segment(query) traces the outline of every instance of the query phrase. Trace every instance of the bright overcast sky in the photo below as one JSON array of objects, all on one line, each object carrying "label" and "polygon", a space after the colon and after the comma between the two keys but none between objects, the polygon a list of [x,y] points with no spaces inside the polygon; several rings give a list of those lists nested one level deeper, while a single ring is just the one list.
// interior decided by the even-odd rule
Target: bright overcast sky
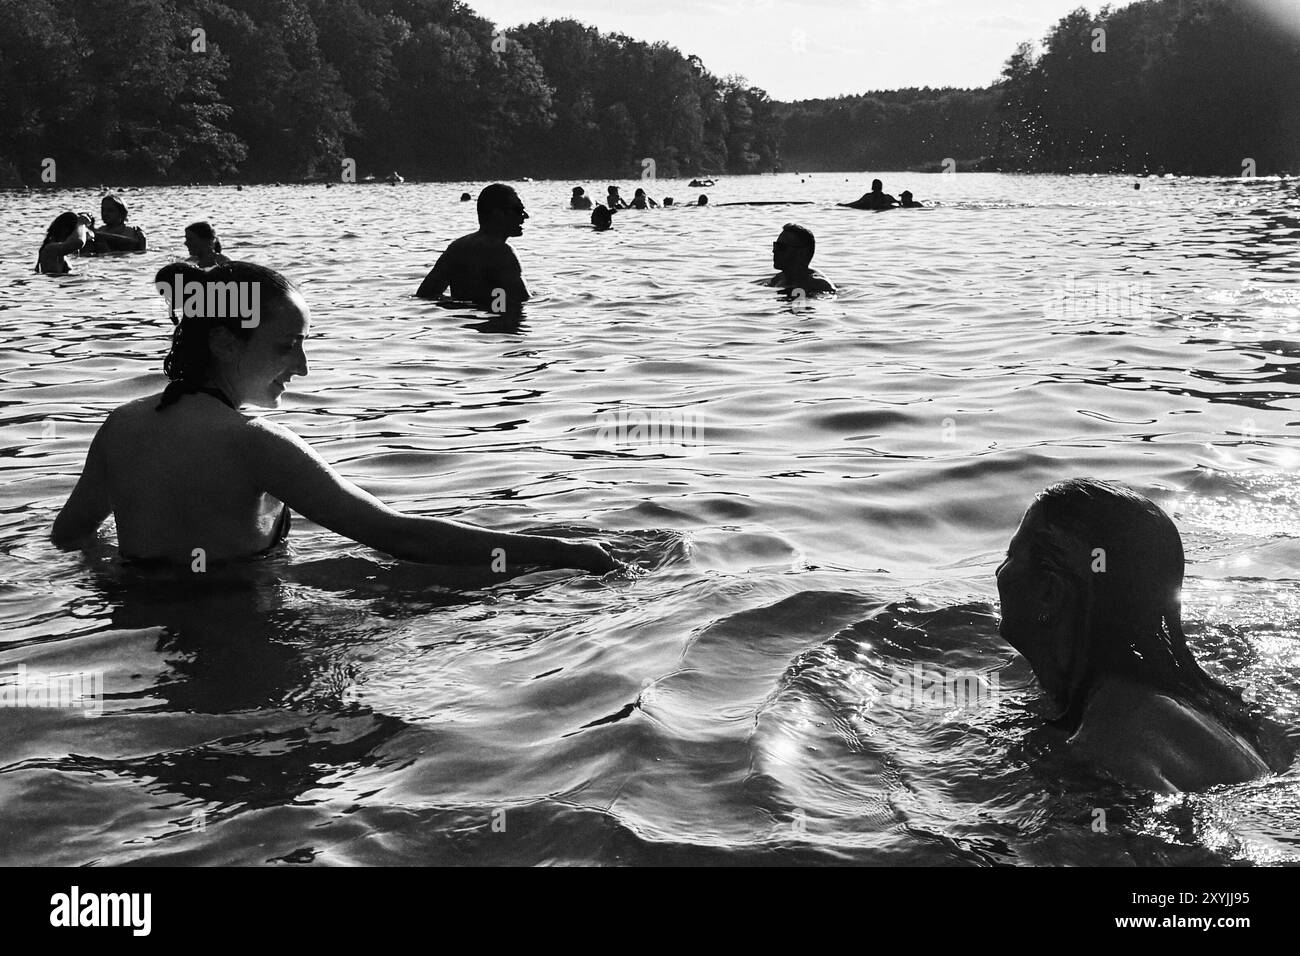
[{"label": "bright overcast sky", "polygon": [[[607,32],[618,31],[646,41],[664,40],[688,55],[697,53],[714,74],[740,73],[781,101],[912,86],[983,87],[998,78],[1002,65],[1022,40],[1039,41],[1061,17],[1081,5],[1096,13],[1102,0],[811,0],[528,0],[467,0],[470,7],[502,28],[542,19],[574,18]],[[1127,0],[1118,0],[1113,7],[1128,6]]]}]

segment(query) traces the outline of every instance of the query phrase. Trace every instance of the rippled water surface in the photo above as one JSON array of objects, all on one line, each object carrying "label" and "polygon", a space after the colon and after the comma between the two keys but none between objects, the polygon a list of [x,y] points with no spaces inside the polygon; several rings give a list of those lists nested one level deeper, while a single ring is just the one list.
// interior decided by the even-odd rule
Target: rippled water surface
[{"label": "rippled water surface", "polygon": [[[1295,181],[1132,180],[1123,178],[886,175],[889,191],[911,188],[931,208],[876,214],[834,207],[867,188],[862,176],[727,179],[709,191],[713,206],[619,213],[613,232],[597,234],[565,206],[571,183],[521,183],[531,218],[515,246],[536,297],[518,325],[413,299],[412,292],[446,241],[473,228],[472,184],[148,189],[121,194],[152,241],[147,254],[73,260],[71,277],[32,274],[38,239],[61,208],[97,210],[98,191],[6,195],[0,247],[0,616],[0,676],[79,672],[103,677],[103,715],[37,708],[0,709],[0,859],[9,863],[835,862],[956,864],[1267,863],[1300,860],[1300,782],[1295,773],[1168,799],[1109,786],[1068,765],[1039,733],[1043,709],[1028,666],[998,638],[993,571],[1032,494],[1058,478],[1087,474],[1127,481],[1171,512],[1188,548],[1187,630],[1205,667],[1294,725],[1300,692],[1300,442],[1300,198]],[[394,561],[297,519],[287,552],[232,574],[148,577],[119,567],[111,522],[93,553],[58,553],[46,538],[98,425],[114,405],[158,389],[170,326],[151,284],[155,268],[183,254],[182,227],[204,217],[216,225],[228,255],[271,264],[301,283],[312,309],[311,369],[274,413],[349,477],[399,508],[504,527],[598,536],[647,572],[629,580],[548,571],[499,582]],[[770,274],[770,242],[791,218],[816,231],[818,268],[842,287],[838,297],[793,302],[751,281]],[[993,691],[975,706],[902,708],[890,693],[899,676],[919,668],[977,673]],[[667,443],[607,426],[638,411],[695,425]],[[809,200],[807,207],[718,205],[732,200]],[[651,194],[695,195],[680,182],[658,181]]]}]

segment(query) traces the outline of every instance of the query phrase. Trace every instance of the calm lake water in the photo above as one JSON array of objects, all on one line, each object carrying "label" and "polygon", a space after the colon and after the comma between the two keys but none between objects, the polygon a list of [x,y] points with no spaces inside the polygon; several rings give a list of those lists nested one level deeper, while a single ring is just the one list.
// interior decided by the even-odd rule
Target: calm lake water
[{"label": "calm lake water", "polygon": [[[870,175],[723,179],[706,207],[618,213],[614,231],[597,235],[566,205],[571,183],[520,183],[531,218],[514,244],[536,297],[518,326],[413,299],[414,289],[448,240],[473,228],[472,184],[147,189],[120,193],[152,242],[147,254],[73,260],[71,277],[34,275],[36,246],[62,208],[98,210],[98,191],[5,195],[0,251],[0,683],[73,673],[102,683],[102,713],[33,707],[0,709],[0,860],[8,864],[579,863],[1161,864],[1300,861],[1300,774],[1165,799],[1104,784],[1069,765],[1041,727],[1043,708],[1028,665],[998,639],[994,570],[1031,496],[1056,479],[1084,474],[1127,481],[1171,512],[1188,549],[1187,632],[1205,667],[1295,726],[1300,695],[1300,283],[1300,198],[1295,181],[1103,178],[884,174],[887,191],[910,189],[931,208],[877,214],[834,207],[866,190]],[[270,264],[300,282],[313,311],[310,368],[272,415],[307,439],[343,473],[396,507],[502,527],[598,536],[647,573],[606,579],[555,571],[498,582],[392,560],[297,519],[287,552],[233,573],[152,577],[120,568],[110,522],[95,553],[58,553],[46,539],[98,426],[112,406],[158,389],[170,329],[151,275],[183,252],[182,227],[204,217],[215,224],[227,255]],[[843,288],[837,298],[791,302],[751,281],[770,274],[770,243],[789,219],[816,231],[818,268]],[[897,691],[928,674],[958,675],[966,695],[915,701]],[[650,194],[691,198],[700,191],[660,179]],[[809,206],[718,206],[731,200],[811,200]]]}]

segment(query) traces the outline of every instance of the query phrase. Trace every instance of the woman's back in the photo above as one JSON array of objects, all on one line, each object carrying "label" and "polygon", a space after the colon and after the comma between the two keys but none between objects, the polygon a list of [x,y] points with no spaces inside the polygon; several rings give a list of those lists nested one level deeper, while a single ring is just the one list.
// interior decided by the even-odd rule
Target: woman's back
[{"label": "woman's back", "polygon": [[191,563],[198,548],[206,561],[250,555],[273,545],[283,531],[280,522],[284,505],[258,487],[256,479],[255,430],[265,427],[225,405],[221,400],[206,393],[193,393],[158,411],[158,395],[120,406],[110,416],[102,435],[103,461],[122,554],[137,559],[161,558]]}]

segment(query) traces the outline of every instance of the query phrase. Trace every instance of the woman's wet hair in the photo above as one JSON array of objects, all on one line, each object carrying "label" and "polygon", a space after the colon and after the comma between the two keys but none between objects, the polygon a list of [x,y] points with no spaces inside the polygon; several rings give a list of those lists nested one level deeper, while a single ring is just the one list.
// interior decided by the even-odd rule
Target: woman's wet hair
[{"label": "woman's wet hair", "polygon": [[212,226],[206,221],[200,221],[189,224],[184,231],[188,232],[192,232],[204,241],[212,243],[214,252],[218,253],[222,252],[220,243]]},{"label": "woman's wet hair", "polygon": [[[1072,581],[1081,600],[1073,612],[1079,615],[1078,632],[1085,644],[1079,667],[1070,680],[1064,710],[1056,721],[1071,730],[1078,725],[1089,693],[1103,679],[1121,677],[1158,690],[1209,714],[1253,744],[1274,768],[1286,760],[1275,745],[1262,738],[1260,721],[1248,710],[1239,693],[1214,679],[1201,668],[1188,648],[1181,623],[1181,595],[1185,564],[1181,538],[1172,520],[1155,503],[1129,488],[1114,482],[1080,478],[1058,482],[1041,493],[1034,502],[1041,520],[1030,542],[1030,556],[1037,565]],[[1086,550],[1074,554],[1055,532],[1064,531]]]},{"label": "woman's wet hair", "polygon": [[[231,308],[208,309],[207,303],[228,301],[229,290],[255,290],[258,309],[263,312],[298,291],[297,286],[277,271],[255,263],[238,261],[205,270],[186,263],[172,263],[159,270],[155,277],[155,286],[168,302],[175,325],[169,352],[164,361],[164,371],[170,383],[165,389],[156,410],[161,410],[176,402],[182,396],[205,386],[214,364],[208,335],[215,329],[224,328],[239,339],[247,341],[254,333],[258,323],[246,324],[246,317]],[[177,288],[183,291],[198,288],[204,294],[194,296],[193,303],[187,300],[176,301]]]},{"label": "woman's wet hair", "polygon": [[116,207],[120,214],[123,222],[125,222],[128,216],[128,211],[126,205],[113,194],[107,194],[101,200],[101,204],[107,202]]},{"label": "woman's wet hair", "polygon": [[[58,215],[50,225],[40,246],[41,250],[50,242],[61,242],[67,239],[75,230],[80,220],[78,214],[68,210]],[[38,249],[38,258],[36,264],[36,272],[43,272]]]}]

